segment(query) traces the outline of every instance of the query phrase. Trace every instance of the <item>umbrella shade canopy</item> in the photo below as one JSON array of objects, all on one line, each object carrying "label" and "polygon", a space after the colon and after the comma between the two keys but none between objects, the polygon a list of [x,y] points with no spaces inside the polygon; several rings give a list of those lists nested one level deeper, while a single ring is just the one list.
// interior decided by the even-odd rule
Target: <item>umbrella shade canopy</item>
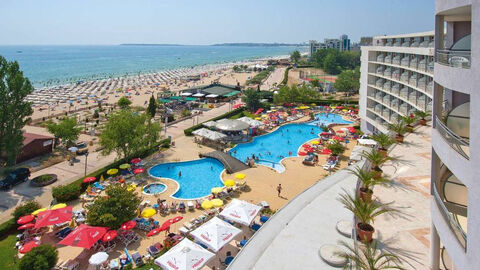
[{"label": "umbrella shade canopy", "polygon": [[35,219],[35,216],[33,215],[26,215],[21,217],[17,220],[17,224],[21,225],[29,223]]},{"label": "umbrella shade canopy", "polygon": [[81,247],[86,249],[90,249],[97,241],[101,239],[108,229],[107,227],[97,227],[81,224],[77,228],[61,241],[57,244],[72,246]]},{"label": "umbrella shade canopy", "polygon": [[182,216],[178,216],[174,218],[172,218],[164,222],[160,228],[165,228],[165,229],[169,227],[173,224],[178,222],[184,218]]},{"label": "umbrella shade canopy", "polygon": [[167,230],[165,229],[169,228],[169,226],[163,227],[163,226],[161,227],[152,229],[152,230],[147,233],[147,237],[151,237],[161,232],[162,231]]},{"label": "umbrella shade canopy", "polygon": [[145,169],[143,168],[138,168],[134,170],[133,173],[136,174],[140,174],[145,172]]},{"label": "umbrella shade canopy", "polygon": [[242,117],[237,120],[247,123],[250,127],[256,128],[262,126],[264,126],[264,123],[260,121],[247,117]]},{"label": "umbrella shade canopy", "polygon": [[213,207],[213,205],[211,201],[207,200],[206,200],[201,203],[201,207],[204,209],[209,209]]},{"label": "umbrella shade canopy", "polygon": [[130,220],[122,224],[120,228],[123,230],[130,230],[136,227],[136,222],[134,220]]},{"label": "umbrella shade canopy", "polygon": [[216,123],[215,121],[209,121],[202,124],[202,125],[209,128],[215,127]]},{"label": "umbrella shade canopy", "polygon": [[118,169],[109,169],[107,172],[108,175],[114,175],[118,173]]},{"label": "umbrella shade canopy", "polygon": [[127,163],[123,164],[122,164],[118,167],[121,169],[127,169],[131,167],[131,165]]},{"label": "umbrella shade canopy", "polygon": [[23,230],[25,229],[32,228],[36,225],[32,223],[29,223],[27,224],[22,225],[17,228],[19,230]]},{"label": "umbrella shade canopy", "polygon": [[245,105],[244,103],[239,103],[234,105],[233,104],[233,109],[236,109],[241,107]]},{"label": "umbrella shade canopy", "polygon": [[100,252],[96,253],[89,258],[89,264],[94,265],[100,265],[104,263],[108,260],[109,255],[105,252]]},{"label": "umbrella shade canopy", "polygon": [[156,259],[155,260],[155,264],[167,270],[174,270],[201,269],[209,260],[216,255],[200,246],[185,238],[181,242],[176,245],[163,255]]},{"label": "umbrella shade canopy", "polygon": [[135,158],[130,161],[132,164],[137,164],[141,162],[142,160],[139,158]]},{"label": "umbrella shade canopy", "polygon": [[38,246],[38,243],[34,241],[32,241],[25,243],[19,250],[19,252],[23,254],[27,253],[33,249],[34,248]]},{"label": "umbrella shade canopy", "polygon": [[152,208],[147,208],[143,210],[141,214],[143,218],[144,217],[147,218],[151,217],[156,214],[156,210]]},{"label": "umbrella shade canopy", "polygon": [[37,215],[41,212],[48,210],[47,208],[42,208],[38,209],[31,213],[33,215]]},{"label": "umbrella shade canopy", "polygon": [[233,119],[222,119],[222,121],[217,121],[216,126],[217,129],[227,131],[238,131],[245,130],[249,128],[249,125],[246,123],[239,120]]},{"label": "umbrella shade canopy", "polygon": [[50,209],[52,210],[59,209],[67,207],[67,204],[63,203],[58,203],[60,204],[57,204],[51,207]]},{"label": "umbrella shade canopy", "polygon": [[235,186],[235,184],[236,184],[234,180],[230,179],[228,179],[224,182],[225,186],[230,187]]},{"label": "umbrella shade canopy", "polygon": [[318,145],[319,143],[320,142],[316,140],[311,142],[313,146],[314,145]]},{"label": "umbrella shade canopy", "polygon": [[223,201],[220,199],[215,199],[211,200],[211,202],[214,207],[218,207],[223,206]]},{"label": "umbrella shade canopy", "polygon": [[201,128],[191,133],[197,136],[203,137],[211,140],[215,141],[223,139],[227,137],[225,134],[218,132],[209,130],[205,128]]},{"label": "umbrella shade canopy", "polygon": [[335,133],[344,133],[344,131],[343,130],[339,130]]},{"label": "umbrella shade canopy", "polygon": [[111,230],[107,232],[103,235],[102,240],[104,242],[108,242],[116,238],[118,234],[117,231],[113,230]]},{"label": "umbrella shade canopy", "polygon": [[223,187],[215,187],[211,189],[211,193],[214,194],[215,194],[219,193],[223,191]]},{"label": "umbrella shade canopy", "polygon": [[72,205],[67,207],[57,209],[44,211],[38,214],[35,224],[35,228],[39,228],[62,223],[70,221],[72,217],[73,212]]},{"label": "umbrella shade canopy", "polygon": [[233,199],[231,203],[226,206],[224,210],[219,215],[234,222],[249,226],[253,220],[257,215],[260,211],[262,207],[237,199]]},{"label": "umbrella shade canopy", "polygon": [[84,178],[82,182],[85,183],[90,183],[96,181],[96,177],[91,176],[93,177],[88,177]]},{"label": "umbrella shade canopy", "polygon": [[241,179],[240,180],[245,178],[247,176],[245,174],[241,173],[237,173],[236,175],[235,173],[235,178],[237,179]]},{"label": "umbrella shade canopy", "polygon": [[342,142],[344,141],[344,139],[340,137],[336,136],[333,136],[332,139],[335,140]]},{"label": "umbrella shade canopy", "polygon": [[241,230],[218,218],[216,216],[189,234],[197,240],[206,245],[207,247],[215,252],[217,252],[225,245],[232,241],[233,238],[242,232]]}]

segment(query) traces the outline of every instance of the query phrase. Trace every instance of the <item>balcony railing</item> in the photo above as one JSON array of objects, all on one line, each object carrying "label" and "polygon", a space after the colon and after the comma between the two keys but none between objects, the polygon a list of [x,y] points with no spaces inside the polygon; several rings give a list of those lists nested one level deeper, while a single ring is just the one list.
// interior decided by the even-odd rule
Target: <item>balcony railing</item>
[{"label": "balcony railing", "polygon": [[469,142],[466,140],[462,138],[449,129],[438,117],[435,117],[435,121],[436,125],[435,127],[449,145],[461,155],[468,160],[469,158]]},{"label": "balcony railing", "polygon": [[447,208],[444,203],[437,190],[436,184],[433,184],[433,194],[436,202],[444,219],[446,220],[451,230],[457,237],[457,239],[462,246],[466,249],[467,237],[466,233],[464,231],[453,215]]},{"label": "balcony railing", "polygon": [[436,53],[436,62],[443,65],[459,68],[462,68],[469,69],[471,65],[471,52],[469,51],[461,51],[441,50],[437,50]]}]

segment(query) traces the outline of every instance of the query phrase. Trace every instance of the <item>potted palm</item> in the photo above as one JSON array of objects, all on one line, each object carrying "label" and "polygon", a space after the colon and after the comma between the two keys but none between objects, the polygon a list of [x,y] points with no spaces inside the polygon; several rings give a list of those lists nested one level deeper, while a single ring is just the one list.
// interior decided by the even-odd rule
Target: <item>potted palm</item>
[{"label": "potted palm", "polygon": [[410,133],[414,132],[413,131],[413,125],[417,120],[417,118],[416,117],[412,115],[413,116],[407,116],[401,117],[401,121],[403,121],[406,125],[406,131]]},{"label": "potted palm", "polygon": [[375,201],[363,201],[362,199],[353,196],[349,193],[345,191],[345,193],[340,195],[339,201],[343,204],[345,208],[352,212],[356,216],[357,221],[356,225],[357,235],[362,241],[371,242],[374,231],[375,233],[375,229],[370,223],[374,223],[374,219],[380,215],[389,212],[394,211],[393,209],[389,208],[387,204],[383,204]]},{"label": "potted palm", "polygon": [[365,201],[370,201],[372,200],[373,192],[373,187],[376,185],[385,185],[391,182],[390,181],[390,180],[386,178],[375,178],[375,172],[373,171],[367,171],[360,168],[360,167],[357,166],[353,169],[347,169],[350,173],[356,176],[361,183],[362,185],[359,190],[360,194],[360,198]]},{"label": "potted palm", "polygon": [[332,152],[330,153],[334,156],[338,156],[341,155],[345,151],[345,147],[339,142],[337,141],[333,141],[335,142],[329,143],[326,147]]},{"label": "potted palm", "polygon": [[395,139],[398,143],[402,143],[404,140],[404,135],[406,132],[406,126],[404,122],[402,121],[400,121],[396,123],[392,123],[388,125],[388,129],[391,131],[395,132]]},{"label": "potted palm", "polygon": [[379,134],[374,134],[372,137],[373,140],[376,141],[379,146],[378,151],[378,152],[384,156],[388,155],[387,154],[388,148],[395,143],[395,140],[389,135],[385,133],[377,133]]},{"label": "potted palm", "polygon": [[414,112],[415,116],[418,116],[416,117],[420,118],[419,122],[422,126],[426,126],[427,120],[424,118],[428,118],[426,117],[430,116],[430,113],[426,111],[422,111],[418,110]]},{"label": "potted palm", "polygon": [[[364,245],[357,248],[353,247],[345,242],[341,240],[340,244],[344,247],[346,251],[335,254],[338,256],[347,260],[352,264],[356,266],[356,269],[365,270],[389,270],[393,269],[402,270],[406,270],[401,265],[401,261],[398,256],[394,254],[387,251],[382,251],[378,249],[378,244],[376,240],[373,240],[371,243],[363,241]],[[349,265],[345,265],[344,269],[351,269]]]},{"label": "potted palm", "polygon": [[378,179],[383,176],[382,175],[383,171],[380,167],[381,166],[386,162],[394,160],[394,158],[382,155],[378,150],[373,150],[369,151],[363,151],[360,155],[372,163],[372,171],[374,175],[373,178]]}]

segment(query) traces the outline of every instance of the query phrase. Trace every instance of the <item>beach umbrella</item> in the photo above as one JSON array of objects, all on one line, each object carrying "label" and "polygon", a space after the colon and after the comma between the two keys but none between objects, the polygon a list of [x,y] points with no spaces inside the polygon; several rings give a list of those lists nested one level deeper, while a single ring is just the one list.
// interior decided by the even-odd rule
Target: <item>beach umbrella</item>
[{"label": "beach umbrella", "polygon": [[145,172],[145,169],[143,168],[138,168],[134,170],[133,173],[136,174],[140,174]]},{"label": "beach umbrella", "polygon": [[89,264],[94,265],[100,265],[104,263],[108,260],[109,255],[105,252],[98,252],[94,254],[88,259]]},{"label": "beach umbrella", "polygon": [[158,234],[159,233],[168,229],[170,227],[168,226],[161,226],[163,227],[158,227],[153,229],[147,233],[147,237],[151,237]]},{"label": "beach umbrella", "polygon": [[136,227],[137,224],[136,223],[134,220],[130,220],[128,221],[123,223],[120,227],[122,230],[126,230],[127,231],[132,229]]},{"label": "beach umbrella", "polygon": [[35,219],[35,216],[33,215],[26,215],[21,217],[17,220],[17,224],[21,225],[29,223]]},{"label": "beach umbrella", "polygon": [[107,172],[108,175],[114,175],[118,173],[118,169],[116,169],[112,168],[114,169],[109,169]]},{"label": "beach umbrella", "polygon": [[68,151],[73,152],[77,152],[78,150],[78,148],[76,147],[71,147],[67,149]]},{"label": "beach umbrella", "polygon": [[90,183],[96,181],[96,177],[90,176],[92,177],[87,177],[82,180],[83,183]]},{"label": "beach umbrella", "polygon": [[131,160],[130,163],[135,164],[137,164],[141,162],[142,160],[139,158],[135,158]]},{"label": "beach umbrella", "polygon": [[340,130],[336,131],[336,133],[344,133],[344,131],[343,130]]},{"label": "beach umbrella", "polygon": [[319,141],[315,140],[311,142],[313,146],[314,145],[318,145],[319,143]]},{"label": "beach umbrella", "polygon": [[57,204],[51,207],[50,209],[53,210],[67,207],[67,204],[63,203],[58,203],[60,204]]},{"label": "beach umbrella", "polygon": [[301,156],[305,156],[308,154],[305,152],[298,152],[298,155]]},{"label": "beach umbrella", "polygon": [[109,229],[106,227],[96,227],[83,224],[79,226],[69,234],[61,241],[57,244],[72,246],[81,247],[86,249],[90,249],[96,242],[98,242]]},{"label": "beach umbrella", "polygon": [[159,227],[161,228],[165,228],[165,229],[169,227],[173,224],[178,222],[184,218],[181,216],[177,216],[177,217],[169,219],[162,224],[163,225]]},{"label": "beach umbrella", "polygon": [[35,224],[35,228],[39,228],[62,223],[69,221],[72,219],[73,212],[73,208],[72,206],[68,206],[63,208],[51,210],[44,211],[38,214]]},{"label": "beach umbrella", "polygon": [[118,167],[121,169],[127,169],[131,167],[131,165],[127,163],[123,164],[122,164]]},{"label": "beach umbrella", "polygon": [[223,187],[215,187],[211,189],[211,193],[214,194],[215,194],[219,193],[223,191]]},{"label": "beach umbrella", "polygon": [[34,241],[30,241],[26,243],[19,248],[19,252],[23,254],[27,253],[33,249],[34,248],[38,246],[38,243]]},{"label": "beach umbrella", "polygon": [[319,134],[322,136],[326,136],[331,134],[328,132],[323,132]]},{"label": "beach umbrella", "polygon": [[143,216],[141,217],[149,218],[156,214],[156,210],[152,208],[147,208],[143,210],[141,214]]},{"label": "beach umbrella", "polygon": [[224,182],[225,186],[230,187],[235,186],[235,184],[236,184],[234,180],[230,179],[228,179]]},{"label": "beach umbrella", "polygon": [[206,200],[201,203],[201,207],[206,210],[212,208],[213,206],[212,202],[208,200]]},{"label": "beach umbrella", "polygon": [[173,270],[200,269],[211,259],[215,256],[215,254],[185,238],[176,245],[169,250],[164,254],[156,259],[154,260],[155,264],[161,267],[166,270]]},{"label": "beach umbrella", "polygon": [[25,224],[21,226],[20,226],[16,229],[21,230],[22,230],[30,228],[32,228],[36,225],[32,223],[27,223],[29,224]]},{"label": "beach umbrella", "polygon": [[219,215],[234,222],[242,224],[247,226],[251,224],[251,223],[263,207],[254,204],[248,203],[248,202],[236,199],[233,199],[231,203],[227,204],[225,208]]},{"label": "beach umbrella", "polygon": [[31,213],[31,214],[35,216],[36,215],[37,215],[41,212],[48,210],[47,208],[42,208],[38,209]]},{"label": "beach umbrella", "polygon": [[243,231],[222,220],[217,217],[213,217],[213,218],[190,233],[195,239],[205,245],[214,252],[218,252],[221,248],[233,240],[236,236]]},{"label": "beach umbrella", "polygon": [[118,234],[117,231],[113,230],[109,230],[111,231],[108,231],[103,235],[102,240],[104,242],[108,242],[116,238]]},{"label": "beach umbrella", "polygon": [[344,141],[344,139],[338,136],[333,136],[332,139],[335,140],[342,142]]},{"label": "beach umbrella", "polygon": [[236,175],[235,173],[235,178],[237,179],[241,179],[240,180],[245,178],[247,176],[245,174],[241,173],[237,173]]},{"label": "beach umbrella", "polygon": [[212,200],[211,201],[211,202],[214,207],[218,207],[223,206],[224,203],[223,202],[221,199],[214,199]]},{"label": "beach umbrella", "polygon": [[132,184],[127,187],[127,191],[131,191],[135,190],[137,186],[134,184]]}]

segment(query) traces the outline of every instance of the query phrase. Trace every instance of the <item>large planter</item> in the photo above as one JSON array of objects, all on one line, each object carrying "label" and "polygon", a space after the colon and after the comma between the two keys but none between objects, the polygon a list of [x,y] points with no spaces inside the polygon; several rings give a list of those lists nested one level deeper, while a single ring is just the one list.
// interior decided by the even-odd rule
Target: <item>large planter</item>
[{"label": "large planter", "polygon": [[395,137],[395,139],[397,142],[398,143],[403,143],[404,139],[404,136],[402,135],[397,134]]},{"label": "large planter", "polygon": [[420,119],[419,121],[420,125],[425,126],[427,125],[427,120],[425,119]]},{"label": "large planter", "polygon": [[378,167],[374,168],[373,167],[372,171],[374,175],[373,176],[374,179],[378,179],[381,178],[383,171]]},{"label": "large planter", "polygon": [[356,227],[357,235],[360,240],[363,241],[371,242],[373,237],[373,234],[375,231],[374,227],[368,224],[358,223],[357,222]]},{"label": "large planter", "polygon": [[388,156],[387,155],[387,150],[379,148],[377,151],[378,151],[378,153],[384,157]]},{"label": "large planter", "polygon": [[361,187],[359,190],[360,194],[360,198],[365,202],[370,202],[372,200],[373,192],[372,190],[364,187]]},{"label": "large planter", "polygon": [[30,182],[30,184],[31,186],[40,187],[46,186],[51,184],[57,181],[57,175],[55,174],[46,174],[35,177]]},{"label": "large planter", "polygon": [[412,133],[413,131],[413,126],[407,125],[406,126],[406,130],[407,132]]}]

